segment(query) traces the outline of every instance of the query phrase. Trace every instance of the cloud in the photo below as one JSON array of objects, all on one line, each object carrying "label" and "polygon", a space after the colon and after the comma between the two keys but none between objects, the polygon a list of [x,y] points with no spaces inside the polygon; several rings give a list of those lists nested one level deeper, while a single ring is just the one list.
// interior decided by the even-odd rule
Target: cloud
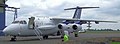
[{"label": "cloud", "polygon": [[120,12],[120,6],[119,2],[120,2],[119,0],[112,0],[110,1],[106,1],[102,3],[102,5],[101,9],[97,9],[100,10],[98,11],[105,14],[114,15],[119,15],[120,14],[119,10]]}]

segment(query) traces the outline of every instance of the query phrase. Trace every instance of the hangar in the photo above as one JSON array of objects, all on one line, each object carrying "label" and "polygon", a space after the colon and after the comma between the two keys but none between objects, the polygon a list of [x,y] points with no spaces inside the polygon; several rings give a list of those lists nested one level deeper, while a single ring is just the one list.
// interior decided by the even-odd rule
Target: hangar
[{"label": "hangar", "polygon": [[2,31],[5,27],[5,4],[6,0],[0,0],[0,35],[3,35]]}]

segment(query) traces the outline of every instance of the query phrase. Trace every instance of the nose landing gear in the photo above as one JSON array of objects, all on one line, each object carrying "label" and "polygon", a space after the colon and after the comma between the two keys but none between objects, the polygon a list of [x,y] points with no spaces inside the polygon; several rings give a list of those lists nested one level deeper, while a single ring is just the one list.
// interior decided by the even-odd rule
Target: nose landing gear
[{"label": "nose landing gear", "polygon": [[16,36],[13,36],[10,41],[16,41],[17,37],[16,39]]}]

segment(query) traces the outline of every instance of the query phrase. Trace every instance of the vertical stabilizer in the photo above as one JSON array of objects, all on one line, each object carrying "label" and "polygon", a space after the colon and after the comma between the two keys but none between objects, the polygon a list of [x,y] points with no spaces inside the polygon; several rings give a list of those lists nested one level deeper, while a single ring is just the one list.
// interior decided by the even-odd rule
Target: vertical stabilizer
[{"label": "vertical stabilizer", "polygon": [[78,6],[74,8],[68,8],[63,10],[71,10],[75,9],[75,14],[74,12],[73,18],[78,19],[82,18],[81,17],[82,8],[83,9],[96,8],[100,8],[98,7],[80,7]]}]

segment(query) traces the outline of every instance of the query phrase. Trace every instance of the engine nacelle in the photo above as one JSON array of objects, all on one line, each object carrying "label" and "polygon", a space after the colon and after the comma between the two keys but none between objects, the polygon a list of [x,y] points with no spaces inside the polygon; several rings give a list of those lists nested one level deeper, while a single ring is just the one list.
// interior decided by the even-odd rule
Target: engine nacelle
[{"label": "engine nacelle", "polygon": [[74,24],[76,23],[72,24],[67,24],[69,25],[71,29],[68,31],[70,31],[74,32],[74,36],[77,37],[78,37],[78,34],[77,33],[82,30],[82,26],[79,24]]},{"label": "engine nacelle", "polygon": [[72,28],[74,29],[72,30],[78,30],[78,31],[82,30],[82,26],[78,24],[73,24]]},{"label": "engine nacelle", "polygon": [[62,23],[58,24],[58,27],[57,25],[58,29],[61,29],[59,30],[61,35],[62,35],[61,38],[63,38],[64,34],[64,30],[68,29],[68,25]]},{"label": "engine nacelle", "polygon": [[83,27],[79,24],[68,24],[69,27],[71,31],[75,30],[80,31],[82,28]]}]

